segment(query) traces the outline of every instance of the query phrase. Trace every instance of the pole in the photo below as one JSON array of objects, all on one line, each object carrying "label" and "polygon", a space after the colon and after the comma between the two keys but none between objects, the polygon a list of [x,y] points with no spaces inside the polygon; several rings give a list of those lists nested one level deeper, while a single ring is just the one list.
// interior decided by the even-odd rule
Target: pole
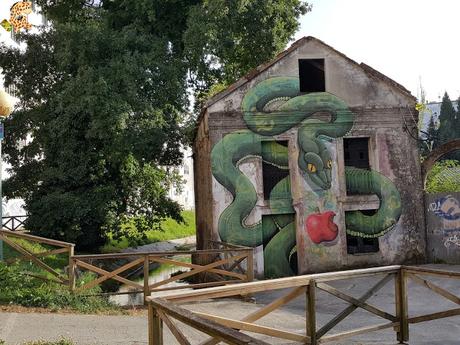
[{"label": "pole", "polygon": [[[1,149],[2,139],[4,138],[0,138],[0,230],[3,230],[3,213],[2,190],[2,153]],[[3,261],[4,259],[3,246],[3,242],[4,241],[0,240],[0,261]]]}]

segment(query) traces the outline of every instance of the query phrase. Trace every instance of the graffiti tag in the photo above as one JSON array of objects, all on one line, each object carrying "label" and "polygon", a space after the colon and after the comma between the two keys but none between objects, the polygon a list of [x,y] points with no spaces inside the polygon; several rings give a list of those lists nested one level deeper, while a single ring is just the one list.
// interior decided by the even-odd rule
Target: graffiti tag
[{"label": "graffiti tag", "polygon": [[460,247],[460,236],[457,234],[453,234],[444,240],[444,246],[447,248],[452,247],[450,246],[456,247]]},{"label": "graffiti tag", "polygon": [[454,197],[448,194],[448,196],[438,199],[430,204],[428,207],[428,210],[435,213],[437,216],[447,220],[456,220],[460,219],[460,202]]}]

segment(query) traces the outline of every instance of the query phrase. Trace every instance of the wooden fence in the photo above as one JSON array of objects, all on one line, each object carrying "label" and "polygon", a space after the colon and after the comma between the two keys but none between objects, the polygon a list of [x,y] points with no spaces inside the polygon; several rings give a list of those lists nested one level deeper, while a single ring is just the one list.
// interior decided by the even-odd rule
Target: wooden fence
[{"label": "wooden fence", "polygon": [[[54,281],[68,286],[70,279],[66,274],[60,272],[46,264],[44,259],[52,255],[56,255],[66,253],[68,257],[68,262],[71,262],[71,258],[74,254],[74,244],[50,239],[31,235],[21,232],[5,230],[0,230],[0,239],[20,255],[6,260],[7,263],[17,260],[29,261],[39,268],[51,274],[52,278],[42,275],[38,275],[32,272],[23,272],[26,274],[45,280]],[[25,244],[28,242],[36,243],[52,247],[39,252],[34,252]]]},{"label": "wooden fence", "polygon": [[[185,334],[172,319],[176,320],[210,336],[200,345],[214,345],[222,342],[230,344],[267,344],[267,342],[247,335],[243,331],[304,344],[317,344],[335,341],[357,335],[390,328],[395,330],[399,342],[409,341],[409,324],[444,318],[460,314],[460,308],[416,316],[408,316],[408,294],[407,285],[410,280],[455,303],[460,305],[460,298],[420,276],[430,276],[460,279],[460,273],[419,267],[399,266],[383,267],[317,274],[270,280],[241,284],[237,286],[224,286],[174,294],[163,298],[147,298],[149,309],[149,345],[163,345],[163,324],[167,326],[180,345],[191,344]],[[177,304],[224,297],[283,289],[291,289],[277,299],[239,320],[200,312],[192,312],[178,306]],[[264,317],[300,296],[306,297],[305,319],[305,332],[301,333],[270,327],[254,323]],[[321,290],[350,304],[321,327],[317,327],[316,314],[316,290]],[[330,334],[335,327],[359,307],[384,320],[382,323]],[[373,285],[360,298],[356,298],[328,284],[333,281],[375,276],[380,279]],[[392,279],[394,283],[394,313],[389,313],[366,302],[370,298]],[[290,320],[282,320],[288,324]],[[297,314],[292,318],[298,318]]]},{"label": "wooden fence", "polygon": [[25,228],[24,227],[24,223],[27,218],[27,215],[24,215],[20,216],[3,216],[2,218],[2,222],[3,228],[7,230],[14,231]]},{"label": "wooden fence", "polygon": [[[71,257],[70,276],[71,289],[77,292],[88,290],[108,280],[114,280],[131,288],[127,293],[143,293],[145,297],[156,292],[189,288],[201,288],[253,281],[253,249],[216,242],[212,242],[213,249],[202,250],[128,253],[122,253],[91,255],[75,255]],[[151,283],[149,281],[149,272],[153,266],[162,264],[170,265],[182,269],[162,280]],[[98,275],[98,278],[80,286],[75,286],[75,273],[77,269],[90,271]],[[110,266],[106,263],[115,260],[123,263],[114,269],[103,268]],[[186,280],[188,284],[171,286],[171,283],[175,283]],[[139,282],[138,275],[133,272],[140,272],[143,277],[143,282]],[[124,294],[120,292],[111,294]]]}]

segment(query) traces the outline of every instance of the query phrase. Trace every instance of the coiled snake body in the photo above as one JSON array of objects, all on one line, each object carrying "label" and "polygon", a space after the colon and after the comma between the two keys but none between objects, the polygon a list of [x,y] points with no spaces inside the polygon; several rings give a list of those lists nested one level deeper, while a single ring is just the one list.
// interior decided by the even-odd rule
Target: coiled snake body
[{"label": "coiled snake body", "polygon": [[[257,203],[257,194],[251,181],[240,171],[239,166],[248,157],[261,157],[263,161],[282,169],[288,169],[288,148],[277,143],[273,137],[295,127],[297,127],[298,165],[303,177],[312,190],[313,197],[305,201],[314,206],[323,193],[331,188],[331,174],[333,162],[325,141],[344,136],[352,129],[354,116],[345,103],[334,95],[325,92],[304,94],[299,93],[299,79],[291,77],[275,77],[261,82],[247,92],[241,104],[244,119],[248,129],[234,132],[227,135],[213,147],[211,155],[212,174],[233,196],[233,202],[221,213],[218,224],[219,235],[224,242],[255,247],[264,244],[264,272],[266,277],[286,276],[296,274],[290,264],[295,258],[296,234],[290,189],[290,180],[288,176],[278,182],[272,190],[268,199],[273,216],[264,217],[264,223],[247,224],[246,220]],[[376,194],[380,200],[380,205],[376,213],[370,216],[357,211],[347,212],[345,219],[347,233],[362,237],[378,237],[390,230],[397,222],[401,213],[401,205],[399,193],[394,184],[386,177],[375,171],[346,167],[345,173],[346,177],[347,191],[357,194]],[[324,121],[311,117],[316,113],[329,113],[329,121]]]}]

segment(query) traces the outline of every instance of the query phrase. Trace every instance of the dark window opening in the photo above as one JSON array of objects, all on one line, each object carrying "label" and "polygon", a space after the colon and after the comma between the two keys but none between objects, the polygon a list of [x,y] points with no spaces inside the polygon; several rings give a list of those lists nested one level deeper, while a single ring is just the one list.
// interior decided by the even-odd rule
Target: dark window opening
[{"label": "dark window opening", "polygon": [[[347,234],[347,254],[353,254],[372,253],[379,252],[379,243],[378,238],[364,238],[351,235]],[[360,210],[364,215],[371,216],[375,214],[378,211],[374,209],[372,210]]]},{"label": "dark window opening", "polygon": [[[275,186],[283,179],[289,176],[289,169],[282,169],[268,162],[269,161],[263,157],[269,153],[274,155],[279,154],[283,154],[283,152],[275,152],[278,151],[283,151],[287,152],[288,141],[262,141],[262,156],[263,160],[262,167],[263,180],[263,184],[264,200],[270,200],[270,194]],[[287,194],[290,191],[286,191]]]},{"label": "dark window opening", "polygon": [[325,76],[324,59],[298,59],[299,67],[300,92],[325,92]]},{"label": "dark window opening", "polygon": [[343,138],[344,150],[344,156],[345,166],[350,166],[363,169],[370,170],[369,157],[369,138]]}]

